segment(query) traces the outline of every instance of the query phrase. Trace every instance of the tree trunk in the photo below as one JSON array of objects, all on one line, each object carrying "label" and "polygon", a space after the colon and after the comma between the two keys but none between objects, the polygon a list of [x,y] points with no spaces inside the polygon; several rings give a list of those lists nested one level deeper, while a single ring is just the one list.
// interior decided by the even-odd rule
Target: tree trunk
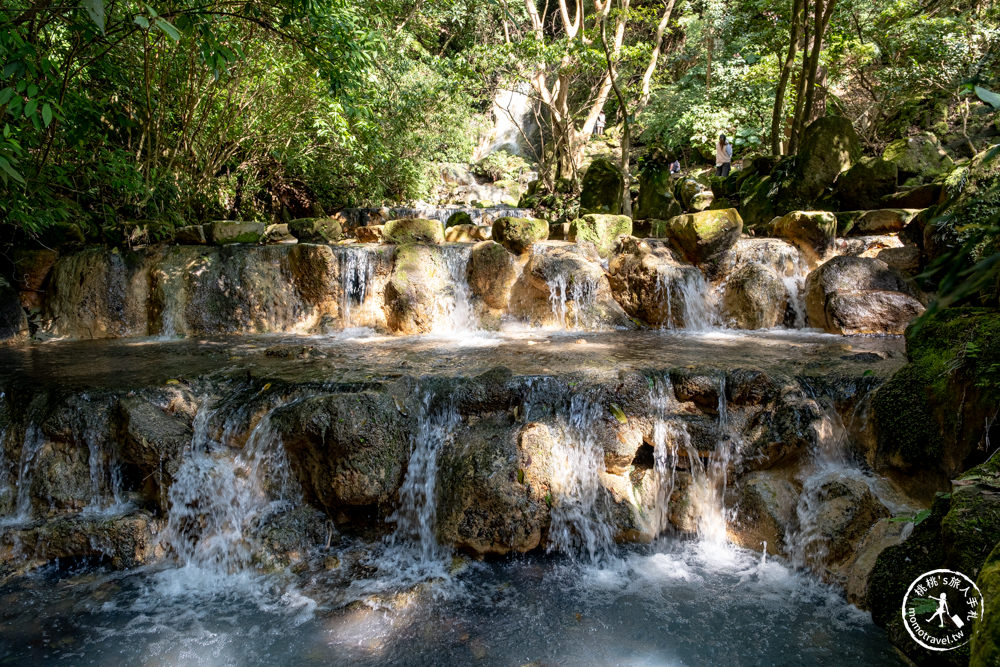
[{"label": "tree trunk", "polygon": [[[623,135],[621,143],[621,159],[620,164],[624,176],[623,183],[622,214],[632,217],[631,201],[631,179],[629,165],[629,157],[631,138],[631,130],[627,103],[618,85],[613,57],[607,43],[606,34],[606,21],[602,19],[601,28],[601,39],[606,58],[607,74],[619,104],[623,118]],[[629,0],[622,0],[623,10],[627,10]]]},{"label": "tree trunk", "polygon": [[648,103],[650,97],[651,81],[657,65],[663,42],[665,32],[671,18],[673,8],[676,0],[668,0],[666,7],[657,28],[654,47],[647,67],[644,73],[642,80],[640,97],[638,105],[640,109],[644,108]]},{"label": "tree trunk", "polygon": [[796,96],[789,140],[788,153],[793,155],[797,150],[799,137],[798,132],[804,107],[806,84],[810,55],[809,8],[809,0],[804,0],[802,11],[803,44],[802,61],[802,67],[796,87]]},{"label": "tree trunk", "polygon": [[785,91],[793,68],[797,51],[799,35],[799,22],[803,0],[793,0],[792,5],[790,33],[788,53],[782,66],[778,84],[776,89],[774,106],[771,127],[771,146],[773,155],[782,155],[782,141],[781,141],[784,100]]}]

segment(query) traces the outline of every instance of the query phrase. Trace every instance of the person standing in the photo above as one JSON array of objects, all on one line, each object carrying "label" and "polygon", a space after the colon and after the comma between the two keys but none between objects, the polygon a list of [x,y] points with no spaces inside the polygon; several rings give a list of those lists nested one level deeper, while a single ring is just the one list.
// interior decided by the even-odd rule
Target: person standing
[{"label": "person standing", "polygon": [[722,178],[726,178],[730,174],[732,157],[733,153],[732,146],[728,141],[725,134],[720,134],[716,149],[716,163],[717,175]]},{"label": "person standing", "polygon": [[594,127],[594,136],[601,136],[603,135],[606,123],[606,117],[603,111],[598,114],[596,123]]}]

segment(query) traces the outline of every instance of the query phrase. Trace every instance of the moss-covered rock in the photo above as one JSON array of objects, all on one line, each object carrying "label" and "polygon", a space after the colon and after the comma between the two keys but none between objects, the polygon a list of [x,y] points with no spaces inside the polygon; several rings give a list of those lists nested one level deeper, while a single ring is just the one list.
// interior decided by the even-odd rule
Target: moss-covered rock
[{"label": "moss-covered rock", "polygon": [[918,183],[928,182],[952,169],[955,165],[935,135],[929,132],[924,132],[917,135],[894,141],[887,145],[883,152],[882,159],[896,165],[901,183],[914,181]]},{"label": "moss-covered rock", "polygon": [[983,613],[974,623],[970,647],[970,667],[995,667],[1000,664],[1000,607],[998,603],[1000,599],[1000,542],[998,542],[981,570],[976,583],[984,599],[992,603],[984,605]]},{"label": "moss-covered rock", "polygon": [[405,244],[397,248],[393,269],[384,293],[387,324],[393,332],[406,334],[427,333],[434,328],[439,311],[439,299],[452,287],[445,282],[449,273],[441,258],[439,249],[423,244]]},{"label": "moss-covered rock", "polygon": [[467,278],[471,292],[482,300],[488,307],[499,310],[505,309],[508,303],[512,286],[517,277],[517,260],[503,246],[492,241],[483,241],[473,248],[467,271]]},{"label": "moss-covered rock", "polygon": [[1000,541],[1000,464],[1000,457],[995,456],[990,460],[967,471],[952,483],[950,508],[941,525],[942,537],[947,561],[951,567],[974,579],[990,553]]},{"label": "moss-covered rock", "polygon": [[840,174],[848,170],[861,156],[860,141],[849,119],[839,116],[824,116],[814,121],[804,129],[796,163],[796,170],[798,178],[797,194],[804,198],[814,200],[821,196],[827,188],[831,187]]},{"label": "moss-covered rock", "polygon": [[946,309],[907,329],[907,350],[910,361],[873,395],[871,418],[877,442],[876,449],[868,454],[869,463],[878,470],[893,474],[915,494],[924,495],[943,488],[962,471],[982,460],[987,432],[984,428],[994,417],[1000,394],[1000,312],[984,309]]},{"label": "moss-covered rock", "polygon": [[863,158],[846,171],[840,174],[835,182],[834,193],[840,208],[851,210],[865,210],[879,208],[882,198],[895,192],[897,183],[897,167],[895,163],[877,158]]},{"label": "moss-covered rock", "polygon": [[712,204],[714,200],[714,195],[710,187],[699,181],[693,178],[687,178],[677,182],[675,189],[675,194],[685,210],[693,212],[699,212],[708,209]]},{"label": "moss-covered rock", "polygon": [[288,224],[291,233],[300,241],[310,243],[335,243],[343,237],[343,228],[341,222],[335,218],[329,217],[325,218],[309,218],[293,220]]},{"label": "moss-covered rock", "polygon": [[850,230],[852,235],[876,235],[900,232],[911,222],[920,211],[911,209],[878,209],[864,212],[856,218]]},{"label": "moss-covered rock", "polygon": [[718,258],[731,248],[739,238],[743,229],[743,222],[738,212],[734,209],[706,211],[678,216],[665,222],[663,226],[663,234],[693,264],[703,264]]},{"label": "moss-covered rock", "polygon": [[403,244],[416,243],[439,244],[444,242],[444,230],[442,225],[439,221],[419,218],[409,218],[389,221],[384,225],[383,232],[384,240],[389,243]]},{"label": "moss-covered rock", "polygon": [[669,172],[669,166],[659,165],[645,169],[639,176],[639,193],[637,203],[633,215],[636,220],[657,219],[665,220],[681,214],[681,205],[673,194],[674,181]]},{"label": "moss-covered rock", "polygon": [[837,233],[837,218],[833,213],[822,211],[793,211],[771,222],[769,229],[771,235],[791,241],[804,250],[813,261],[817,261],[831,249]]},{"label": "moss-covered rock", "polygon": [[580,200],[580,214],[593,213],[619,215],[622,211],[624,184],[624,176],[619,166],[605,158],[596,158],[588,168],[582,180]]},{"label": "moss-covered rock", "polygon": [[460,225],[473,225],[474,223],[469,213],[461,210],[453,213],[449,216],[445,224],[446,229],[453,226]]},{"label": "moss-covered rock", "polygon": [[503,217],[496,220],[493,225],[492,232],[492,240],[502,245],[515,255],[521,255],[527,253],[533,244],[548,239],[549,227],[547,222],[543,220],[532,218]]},{"label": "moss-covered rock", "polygon": [[619,215],[587,214],[569,223],[569,240],[573,242],[589,242],[595,245],[600,256],[607,257],[612,251],[619,236],[632,234],[632,219],[627,216]]},{"label": "moss-covered rock", "polygon": [[211,242],[217,245],[242,244],[252,244],[260,242],[266,228],[265,223],[224,221],[216,221],[209,224],[209,235]]}]

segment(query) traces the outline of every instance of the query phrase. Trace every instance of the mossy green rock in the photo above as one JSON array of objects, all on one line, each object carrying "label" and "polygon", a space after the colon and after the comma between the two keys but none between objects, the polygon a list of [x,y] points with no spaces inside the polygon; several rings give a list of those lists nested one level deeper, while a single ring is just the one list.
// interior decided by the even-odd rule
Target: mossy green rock
[{"label": "mossy green rock", "polygon": [[662,229],[663,235],[693,264],[703,264],[719,257],[734,245],[742,233],[743,222],[739,213],[734,209],[724,209],[699,212],[677,216],[664,222]]},{"label": "mossy green rock", "polygon": [[711,189],[701,182],[693,178],[687,178],[678,182],[675,192],[684,209],[691,212],[698,212],[706,210],[712,203],[714,199],[714,195]]},{"label": "mossy green rock", "polygon": [[824,255],[832,246],[837,233],[837,218],[833,213],[822,211],[793,211],[771,222],[769,231],[772,236],[788,240],[812,253],[817,257]]},{"label": "mossy green rock", "polygon": [[217,245],[242,244],[256,244],[260,241],[266,229],[265,223],[248,222],[216,221],[209,224],[209,235],[211,242]]},{"label": "mossy green rock", "polygon": [[548,239],[549,225],[545,220],[530,218],[503,217],[494,222],[492,230],[492,239],[506,248],[515,255],[520,255],[528,252],[533,244]]},{"label": "mossy green rock", "polygon": [[339,241],[343,236],[343,227],[339,220],[329,218],[306,218],[291,221],[288,226],[292,235],[300,241],[311,243],[333,243]]},{"label": "mossy green rock", "polygon": [[861,156],[860,140],[849,119],[838,116],[825,116],[814,121],[804,130],[796,164],[798,194],[807,199],[816,199],[831,186],[841,173],[848,170]]},{"label": "mossy green rock", "polygon": [[569,240],[575,242],[585,241],[593,243],[601,257],[607,257],[612,251],[619,236],[632,234],[632,220],[629,216],[617,215],[587,214],[571,222],[569,230]]},{"label": "mossy green rock", "polygon": [[458,225],[472,225],[474,224],[470,214],[465,211],[458,211],[451,214],[448,218],[445,225],[446,228]]},{"label": "mossy green rock", "polygon": [[639,193],[634,218],[638,220],[655,219],[660,219],[664,220],[682,214],[681,205],[673,194],[674,180],[669,173],[668,165],[645,169],[639,176]]},{"label": "mossy green rock", "polygon": [[605,158],[597,158],[591,163],[582,180],[582,189],[580,199],[580,214],[593,213],[618,215],[622,212],[624,181],[624,176],[620,168],[611,161]]},{"label": "mossy green rock", "polygon": [[869,464],[881,471],[894,471],[913,494],[922,495],[943,488],[962,471],[982,460],[983,424],[994,417],[1000,398],[1000,313],[990,309],[957,308],[940,311],[906,330],[907,350],[910,362],[877,390],[872,400],[872,422],[878,445],[869,456]]},{"label": "mossy green rock", "polygon": [[501,310],[506,308],[509,300],[511,287],[517,278],[516,259],[501,245],[492,241],[484,241],[474,246],[470,258],[467,271],[468,284],[472,293],[483,301],[488,307]]},{"label": "mossy green rock", "polygon": [[383,231],[384,242],[402,244],[415,243],[440,244],[444,242],[444,228],[439,221],[417,218],[409,218],[388,221],[384,226]]},{"label": "mossy green rock", "polygon": [[433,329],[438,311],[437,300],[450,288],[445,279],[449,274],[443,263],[439,248],[425,244],[404,244],[397,247],[393,270],[385,290],[385,308],[388,326],[393,332],[406,334],[427,333]]},{"label": "mossy green rock", "polygon": [[1000,457],[995,456],[990,460],[967,471],[952,483],[950,510],[942,522],[942,535],[948,565],[974,579],[978,575],[983,564],[1000,539]]},{"label": "mossy green rock", "polygon": [[929,182],[938,176],[953,170],[954,164],[935,135],[928,131],[920,134],[891,142],[883,152],[883,160],[891,162],[897,166],[900,183],[914,179],[920,182]]},{"label": "mossy green rock", "polygon": [[999,542],[983,566],[976,582],[983,597],[992,603],[984,606],[983,615],[974,622],[970,650],[970,667],[995,667],[1000,664],[1000,604],[1000,546]]},{"label": "mossy green rock", "polygon": [[881,199],[895,192],[897,183],[897,165],[893,162],[876,158],[864,158],[839,175],[834,186],[834,193],[840,208],[851,210],[865,210],[879,208]]}]

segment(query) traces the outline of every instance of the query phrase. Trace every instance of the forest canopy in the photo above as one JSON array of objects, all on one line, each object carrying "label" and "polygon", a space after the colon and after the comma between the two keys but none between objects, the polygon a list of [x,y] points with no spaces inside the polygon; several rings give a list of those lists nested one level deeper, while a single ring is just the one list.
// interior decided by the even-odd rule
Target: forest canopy
[{"label": "forest canopy", "polygon": [[504,91],[524,93],[532,100],[537,131],[525,152],[547,188],[577,187],[583,149],[601,112],[637,147],[655,148],[697,164],[710,156],[717,132],[729,132],[741,157],[794,151],[797,134],[808,120],[832,111],[849,117],[873,153],[914,126],[937,126],[940,135],[968,143],[967,153],[986,148],[967,129],[972,110],[1000,87],[1000,10],[992,1],[838,0],[694,0],[402,1],[316,0],[197,2],[186,0],[146,3],[112,0],[54,3],[13,0],[0,9],[0,111],[0,214],[5,242],[25,234],[37,237],[72,220],[89,237],[111,239],[125,220],[161,220],[167,225],[210,219],[273,219],[344,207],[412,201],[427,196],[435,164],[473,161],[494,113],[493,100]]}]

